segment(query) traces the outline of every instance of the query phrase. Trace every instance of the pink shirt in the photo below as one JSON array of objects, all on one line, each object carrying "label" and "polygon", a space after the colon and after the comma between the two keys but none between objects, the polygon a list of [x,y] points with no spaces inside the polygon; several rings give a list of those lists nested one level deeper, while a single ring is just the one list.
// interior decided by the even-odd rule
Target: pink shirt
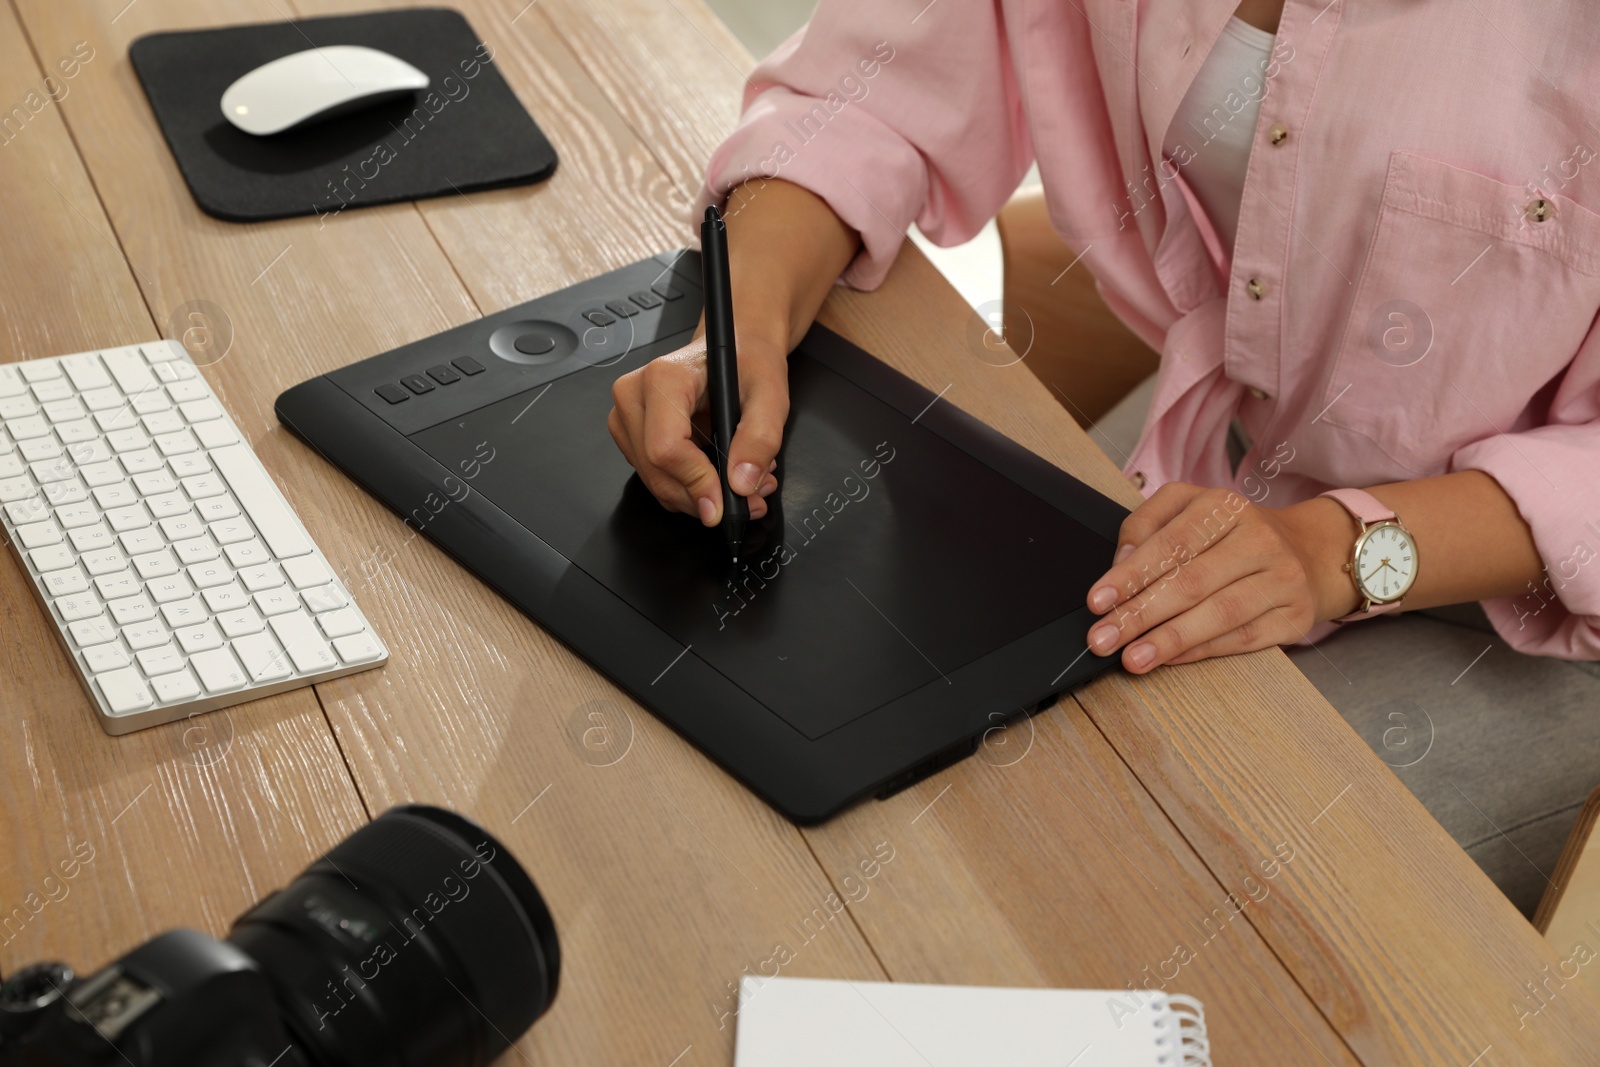
[{"label": "pink shirt", "polygon": [[[700,207],[755,176],[782,177],[820,194],[865,243],[841,281],[868,290],[881,283],[912,221],[940,245],[964,242],[998,211],[1036,159],[1056,229],[1083,257],[1111,308],[1162,355],[1157,387],[1141,440],[1125,470],[1148,494],[1167,480],[1234,487],[1255,502],[1286,505],[1323,491],[1479,468],[1497,479],[1531,527],[1548,574],[1539,589],[1483,604],[1500,635],[1523,652],[1578,659],[1600,659],[1600,192],[1594,103],[1600,98],[1600,17],[1582,0],[1561,0],[1531,8],[1288,0],[1263,82],[1216,101],[1219,127],[1249,93],[1264,94],[1231,258],[1186,186],[1181,169],[1207,146],[1206,124],[1188,129],[1168,156],[1160,150],[1179,104],[1237,0],[823,0],[811,22],[752,72],[740,126],[714,153]],[[1255,442],[1234,474],[1223,441],[1236,414]]]}]

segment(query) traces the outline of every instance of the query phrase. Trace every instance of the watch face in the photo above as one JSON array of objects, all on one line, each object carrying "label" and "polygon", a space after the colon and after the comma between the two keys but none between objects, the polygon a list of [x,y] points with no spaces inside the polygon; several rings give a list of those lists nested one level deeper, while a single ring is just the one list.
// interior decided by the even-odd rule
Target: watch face
[{"label": "watch face", "polygon": [[1358,582],[1364,594],[1375,602],[1396,601],[1409,590],[1417,575],[1417,554],[1411,535],[1395,523],[1382,523],[1369,530],[1358,547],[1355,560]]}]

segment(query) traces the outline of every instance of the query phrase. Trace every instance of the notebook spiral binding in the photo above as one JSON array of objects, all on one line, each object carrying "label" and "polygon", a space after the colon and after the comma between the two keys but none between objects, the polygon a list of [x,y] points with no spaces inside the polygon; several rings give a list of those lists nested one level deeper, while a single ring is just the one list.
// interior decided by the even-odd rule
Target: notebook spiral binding
[{"label": "notebook spiral binding", "polygon": [[1212,1067],[1203,1004],[1195,998],[1180,994],[1164,995],[1153,1003],[1156,1008],[1155,1026],[1157,1030],[1158,1062],[1162,1067]]}]

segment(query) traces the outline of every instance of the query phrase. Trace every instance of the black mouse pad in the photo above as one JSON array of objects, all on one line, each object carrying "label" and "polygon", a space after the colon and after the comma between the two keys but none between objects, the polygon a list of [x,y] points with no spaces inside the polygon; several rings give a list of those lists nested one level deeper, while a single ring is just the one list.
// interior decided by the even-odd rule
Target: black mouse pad
[{"label": "black mouse pad", "polygon": [[[130,57],[166,139],[199,206],[209,214],[229,221],[251,221],[314,214],[325,217],[358,207],[538,181],[550,176],[556,165],[556,152],[494,66],[492,52],[460,13],[447,9],[415,9],[147,35],[131,43]],[[262,138],[246,133],[225,120],[219,103],[224,90],[241,76],[271,60],[315,47],[358,44],[390,53],[429,75],[430,87],[411,96]]]}]

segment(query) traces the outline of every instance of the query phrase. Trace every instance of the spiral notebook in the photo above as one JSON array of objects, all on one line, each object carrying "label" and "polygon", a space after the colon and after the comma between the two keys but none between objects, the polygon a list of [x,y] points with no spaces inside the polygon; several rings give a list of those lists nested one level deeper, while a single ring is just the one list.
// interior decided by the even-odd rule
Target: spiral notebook
[{"label": "spiral notebook", "polygon": [[1124,1067],[1211,1067],[1203,1005],[1191,997],[1139,990],[1064,990],[974,987],[746,976],[741,984],[736,1037],[736,1067]]}]

